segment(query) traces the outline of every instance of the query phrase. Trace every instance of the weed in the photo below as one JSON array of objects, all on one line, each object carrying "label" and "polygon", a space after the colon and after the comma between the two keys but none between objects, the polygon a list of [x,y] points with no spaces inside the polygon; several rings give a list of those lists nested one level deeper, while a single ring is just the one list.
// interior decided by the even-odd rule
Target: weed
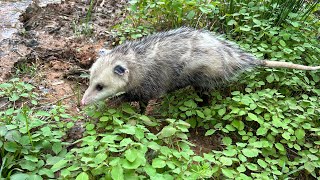
[{"label": "weed", "polygon": [[35,63],[19,63],[17,67],[15,69],[16,75],[27,75],[31,77],[35,76],[37,72],[38,65]]},{"label": "weed", "polygon": [[83,34],[84,35],[88,36],[92,35],[94,27],[93,26],[91,22],[93,8],[94,6],[94,0],[90,0],[90,2],[85,18],[81,18],[73,20],[72,24],[72,28],[74,32],[74,34],[78,36]]},{"label": "weed", "polygon": [[38,94],[33,91],[34,87],[32,85],[22,82],[18,79],[11,79],[9,82],[0,84],[0,98],[7,101],[6,109],[0,111],[0,155],[1,159],[0,178],[20,179],[31,179],[54,178],[54,173],[50,168],[66,154],[65,144],[60,140],[65,133],[65,123],[61,119],[72,117],[64,113],[64,108],[57,106],[48,111],[36,110],[32,108],[37,104]]}]

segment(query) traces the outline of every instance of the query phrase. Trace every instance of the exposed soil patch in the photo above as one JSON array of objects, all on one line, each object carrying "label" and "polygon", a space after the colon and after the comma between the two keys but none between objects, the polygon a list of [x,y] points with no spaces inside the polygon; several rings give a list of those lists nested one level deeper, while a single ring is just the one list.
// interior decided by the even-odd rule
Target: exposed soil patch
[{"label": "exposed soil patch", "polygon": [[199,128],[195,129],[190,129],[190,135],[189,140],[195,145],[196,145],[193,149],[195,153],[201,155],[204,153],[208,153],[212,151],[213,150],[222,150],[225,148],[220,144],[222,144],[221,141],[222,138],[219,133],[218,135],[217,133],[214,135],[209,136],[205,136],[205,134],[207,130],[203,128]]},{"label": "exposed soil patch", "polygon": [[[11,39],[10,41],[16,40],[9,47],[11,52],[15,49],[15,52],[8,55],[0,55],[2,72],[0,82],[10,74],[13,64],[17,67],[22,66],[35,66],[37,72],[30,78],[26,72],[26,77],[22,77],[35,85],[39,91],[43,91],[46,95],[42,103],[55,103],[60,101],[72,111],[77,112],[79,103],[79,94],[81,94],[86,83],[85,79],[80,77],[81,74],[85,74],[87,69],[89,68],[96,58],[96,54],[103,46],[109,48],[108,44],[109,34],[105,31],[121,20],[122,15],[121,13],[126,1],[95,1],[92,7],[92,12],[90,28],[91,34],[82,34],[81,28],[85,28],[89,5],[84,2],[74,1],[67,1],[60,4],[50,4],[45,7],[40,7],[38,2],[34,1],[19,18],[23,24],[24,31],[19,33],[16,39]],[[17,59],[14,61],[6,61],[3,59]]]}]

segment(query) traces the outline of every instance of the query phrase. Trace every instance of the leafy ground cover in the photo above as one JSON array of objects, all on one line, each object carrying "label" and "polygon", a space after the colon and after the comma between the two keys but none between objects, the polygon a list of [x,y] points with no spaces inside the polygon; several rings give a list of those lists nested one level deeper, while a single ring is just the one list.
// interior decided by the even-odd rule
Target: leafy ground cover
[{"label": "leafy ground cover", "polygon": [[[294,178],[309,179],[319,177],[320,155],[319,149],[320,141],[319,117],[320,113],[320,97],[319,73],[284,69],[255,69],[240,75],[237,80],[230,85],[210,92],[211,104],[204,107],[197,106],[201,100],[192,89],[188,88],[169,94],[152,104],[147,115],[139,114],[135,106],[126,103],[116,107],[106,106],[104,102],[85,108],[78,116],[72,115],[59,103],[39,109],[40,94],[35,92],[35,87],[18,79],[12,79],[0,85],[0,97],[5,100],[0,111],[0,143],[1,165],[0,174],[2,178],[23,179],[201,179],[286,179]],[[198,1],[192,0],[166,1],[135,0],[129,2],[126,19],[113,28],[114,44],[121,43],[125,40],[136,39],[155,31],[184,26],[204,28],[223,34],[225,38],[233,41],[243,48],[259,57],[274,60],[284,60],[307,65],[315,65],[320,63],[319,27],[320,23],[316,13],[319,8],[318,1],[308,4],[303,1],[274,0],[266,1]],[[70,131],[81,131],[81,139],[69,141]],[[74,129],[78,122],[82,122],[83,129]],[[210,137],[208,144],[201,140]],[[196,135],[200,141],[194,141]],[[91,2],[89,9],[93,7]]]}]

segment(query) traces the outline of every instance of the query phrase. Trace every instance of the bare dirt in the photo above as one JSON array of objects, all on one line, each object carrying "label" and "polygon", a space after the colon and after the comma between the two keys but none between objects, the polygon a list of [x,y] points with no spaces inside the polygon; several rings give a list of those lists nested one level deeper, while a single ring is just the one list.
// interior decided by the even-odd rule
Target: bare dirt
[{"label": "bare dirt", "polygon": [[86,79],[79,76],[85,74],[96,58],[98,50],[103,47],[110,48],[110,40],[111,35],[107,33],[108,29],[113,26],[121,20],[123,16],[122,11],[126,2],[124,1],[113,1],[109,0],[97,1],[93,4],[91,20],[92,32],[87,33],[83,33],[84,26],[89,24],[86,21],[89,5],[84,2],[74,1],[70,0],[57,4],[50,4],[44,7],[40,6],[38,1],[33,2],[20,17],[20,20],[23,24],[23,29],[11,38],[1,42],[6,46],[0,46],[0,52],[10,52],[0,56],[1,68],[0,82],[5,81],[8,77],[12,77],[17,68],[24,67],[29,67],[29,70],[35,69],[34,76],[30,76],[27,72],[20,77],[27,81],[31,82],[37,87],[39,91],[45,91],[46,95],[43,99],[43,103],[55,103],[60,101],[72,111],[77,112],[79,104],[79,98],[86,84]]}]

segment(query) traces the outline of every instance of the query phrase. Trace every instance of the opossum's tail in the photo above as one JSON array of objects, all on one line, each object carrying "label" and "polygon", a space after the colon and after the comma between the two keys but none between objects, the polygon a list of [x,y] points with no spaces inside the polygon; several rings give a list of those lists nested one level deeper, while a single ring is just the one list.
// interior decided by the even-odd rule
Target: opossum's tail
[{"label": "opossum's tail", "polygon": [[297,69],[304,70],[316,70],[320,69],[320,66],[308,66],[297,64],[290,63],[288,62],[272,61],[266,60],[262,60],[262,64],[261,65],[266,67],[283,68]]}]

